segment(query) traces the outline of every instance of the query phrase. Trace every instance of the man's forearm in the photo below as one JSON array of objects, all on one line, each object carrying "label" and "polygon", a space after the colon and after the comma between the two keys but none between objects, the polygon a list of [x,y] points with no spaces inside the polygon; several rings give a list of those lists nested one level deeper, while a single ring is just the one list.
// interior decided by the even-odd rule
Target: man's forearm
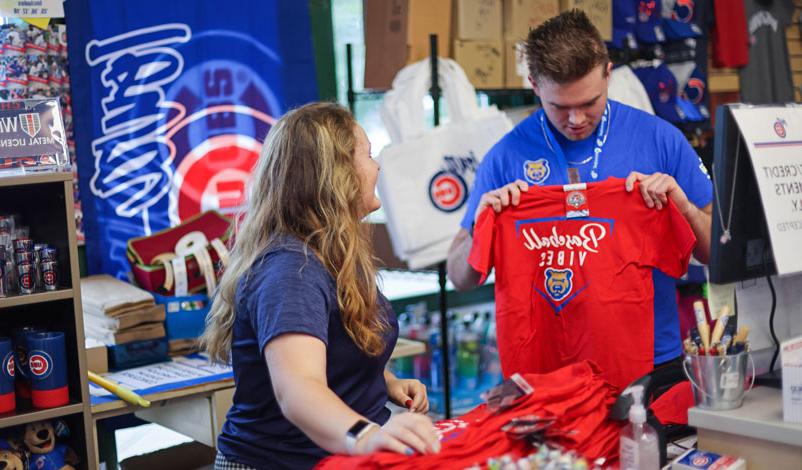
[{"label": "man's forearm", "polygon": [[447,271],[448,277],[458,291],[466,291],[474,288],[478,285],[481,278],[480,273],[473,269],[468,262],[468,258],[472,244],[472,238],[466,229],[460,229],[449,249],[447,263]]},{"label": "man's forearm", "polygon": [[712,205],[709,205],[702,209],[700,209],[693,204],[689,204],[690,209],[683,214],[690,225],[696,237],[697,241],[693,254],[698,261],[705,264],[709,263],[711,239],[711,223]]}]

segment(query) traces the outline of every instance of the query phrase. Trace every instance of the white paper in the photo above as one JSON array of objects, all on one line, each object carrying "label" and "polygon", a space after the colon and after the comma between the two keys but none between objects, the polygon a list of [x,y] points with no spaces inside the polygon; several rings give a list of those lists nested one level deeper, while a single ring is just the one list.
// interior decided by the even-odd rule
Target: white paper
[{"label": "white paper", "polygon": [[64,18],[63,0],[0,0],[0,16],[13,17],[38,18]]},{"label": "white paper", "polygon": [[802,256],[799,251],[800,243],[802,239],[802,107],[793,106],[745,107],[731,109],[745,141],[753,166],[765,213],[778,274],[782,275],[802,271]]},{"label": "white paper", "polygon": [[781,359],[783,370],[783,413],[785,421],[802,423],[802,337],[798,337],[782,343],[781,350]]},{"label": "white paper", "polygon": [[[170,362],[155,364],[102,375],[103,377],[111,380],[131,390],[142,390],[173,383],[189,381],[197,379],[231,372],[231,367],[211,364],[204,356],[196,356],[192,357],[176,357]],[[91,383],[90,394],[97,397],[112,395],[112,393]]]}]

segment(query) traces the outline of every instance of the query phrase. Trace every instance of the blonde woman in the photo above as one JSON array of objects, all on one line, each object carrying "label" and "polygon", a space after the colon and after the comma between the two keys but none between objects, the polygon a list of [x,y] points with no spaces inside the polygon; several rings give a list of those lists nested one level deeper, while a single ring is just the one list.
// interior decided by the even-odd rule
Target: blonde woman
[{"label": "blonde woman", "polygon": [[[365,454],[384,449],[409,454],[439,452],[439,444],[431,422],[422,414],[429,410],[426,389],[418,380],[400,380],[384,369],[397,339],[398,325],[394,312],[376,285],[376,270],[366,225],[361,219],[381,206],[374,193],[379,167],[370,155],[370,145],[364,131],[347,111],[336,104],[310,104],[285,114],[270,130],[254,173],[246,212],[237,233],[230,264],[217,291],[201,342],[213,360],[233,363],[236,388],[233,403],[218,441],[217,469],[251,469],[310,468],[329,453]],[[413,411],[391,416],[385,405],[388,399]]]}]

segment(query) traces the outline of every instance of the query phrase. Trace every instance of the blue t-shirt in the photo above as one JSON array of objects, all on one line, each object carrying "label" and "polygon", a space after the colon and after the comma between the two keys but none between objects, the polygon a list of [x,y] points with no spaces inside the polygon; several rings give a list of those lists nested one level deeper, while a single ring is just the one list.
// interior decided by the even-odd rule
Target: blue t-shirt
[{"label": "blue t-shirt", "polygon": [[[712,202],[712,184],[703,163],[679,130],[664,120],[618,102],[608,100],[610,107],[606,138],[598,159],[597,178],[592,177],[594,150],[598,136],[596,131],[583,141],[571,142],[554,129],[541,109],[520,123],[491,149],[480,164],[461,225],[467,230],[471,230],[475,211],[482,194],[519,179],[538,185],[563,185],[568,183],[567,168],[576,168],[582,182],[601,181],[609,177],[626,178],[632,170],[648,175],[658,171],[673,176],[690,200],[701,209]],[[679,321],[674,280],[656,269],[653,276],[654,288],[654,363],[658,364],[678,357],[681,352]]]},{"label": "blue t-shirt", "polygon": [[380,294],[380,303],[391,327],[385,338],[387,348],[381,356],[372,357],[359,350],[344,328],[337,302],[335,280],[310,250],[305,255],[302,241],[287,236],[279,246],[270,249],[257,260],[240,282],[236,300],[236,318],[233,326],[232,359],[236,388],[231,408],[218,441],[218,448],[229,460],[262,469],[289,469],[310,468],[329,454],[310,440],[303,432],[284,417],[277,402],[263,353],[266,344],[283,333],[302,333],[317,337],[326,344],[327,380],[330,389],[356,412],[375,422],[383,424],[389,419],[390,411],[385,407],[388,399],[383,371],[397,340],[398,332],[397,319],[388,301]]}]

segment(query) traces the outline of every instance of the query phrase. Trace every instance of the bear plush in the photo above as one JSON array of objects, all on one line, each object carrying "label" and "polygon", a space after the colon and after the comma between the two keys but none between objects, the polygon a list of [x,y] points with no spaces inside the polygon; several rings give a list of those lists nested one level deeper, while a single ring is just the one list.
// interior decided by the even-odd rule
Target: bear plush
[{"label": "bear plush", "polygon": [[40,421],[42,422],[31,423],[26,425],[24,430],[23,439],[25,446],[30,453],[29,468],[32,470],[75,470],[74,465],[77,465],[79,460],[74,451],[65,445],[56,443],[56,435],[53,425],[50,421]]},{"label": "bear plush", "polygon": [[9,442],[3,439],[0,439],[0,470],[27,470],[25,463],[25,457],[24,453]]}]

